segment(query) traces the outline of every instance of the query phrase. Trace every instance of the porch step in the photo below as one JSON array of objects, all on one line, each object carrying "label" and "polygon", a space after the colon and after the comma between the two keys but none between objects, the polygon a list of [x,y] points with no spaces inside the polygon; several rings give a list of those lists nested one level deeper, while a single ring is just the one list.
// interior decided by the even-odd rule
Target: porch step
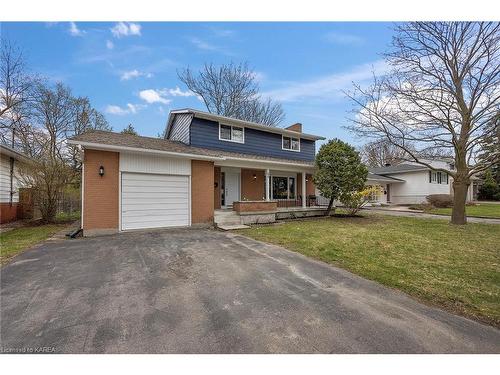
[{"label": "porch step", "polygon": [[243,229],[249,228],[249,226],[240,224],[232,225],[223,225],[217,224],[217,226],[218,228],[223,230],[226,231],[230,230]]}]

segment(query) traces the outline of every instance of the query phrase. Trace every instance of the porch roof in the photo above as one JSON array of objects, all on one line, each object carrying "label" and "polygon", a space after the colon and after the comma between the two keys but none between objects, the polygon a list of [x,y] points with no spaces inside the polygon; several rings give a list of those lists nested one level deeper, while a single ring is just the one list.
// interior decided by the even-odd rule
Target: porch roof
[{"label": "porch roof", "polygon": [[403,180],[392,177],[380,175],[370,172],[369,172],[367,177],[367,181],[372,181],[386,183],[401,183],[405,181]]},{"label": "porch roof", "polygon": [[238,162],[245,161],[255,161],[263,163],[281,164],[306,167],[310,168],[314,167],[314,161],[305,161],[270,157],[266,156],[223,151],[190,146],[183,143],[164,139],[124,134],[106,131],[93,130],[84,133],[70,139],[68,143],[80,145],[85,148],[121,151],[154,153],[194,159],[198,158],[212,160],[221,162],[226,160]]}]

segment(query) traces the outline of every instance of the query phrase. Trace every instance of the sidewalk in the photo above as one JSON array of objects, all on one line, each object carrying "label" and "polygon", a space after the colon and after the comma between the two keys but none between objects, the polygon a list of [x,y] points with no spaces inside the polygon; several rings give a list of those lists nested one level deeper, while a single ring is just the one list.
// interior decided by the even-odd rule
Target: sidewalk
[{"label": "sidewalk", "polygon": [[[398,209],[389,208],[371,207],[366,207],[362,209],[366,212],[367,211],[380,214],[395,216],[414,217],[446,220],[450,220],[450,216],[444,215],[429,214],[422,211],[410,210],[403,207],[398,207]],[[471,217],[467,217],[467,221],[470,223],[500,224],[500,219]]]}]

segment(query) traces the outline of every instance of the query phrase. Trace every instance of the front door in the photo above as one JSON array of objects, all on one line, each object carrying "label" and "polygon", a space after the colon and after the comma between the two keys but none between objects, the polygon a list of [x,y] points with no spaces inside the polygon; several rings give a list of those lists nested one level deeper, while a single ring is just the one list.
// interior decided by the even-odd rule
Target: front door
[{"label": "front door", "polygon": [[240,200],[240,174],[232,172],[225,172],[224,175],[225,179],[224,188],[225,188],[224,195],[224,202],[225,206],[232,206],[234,201]]}]

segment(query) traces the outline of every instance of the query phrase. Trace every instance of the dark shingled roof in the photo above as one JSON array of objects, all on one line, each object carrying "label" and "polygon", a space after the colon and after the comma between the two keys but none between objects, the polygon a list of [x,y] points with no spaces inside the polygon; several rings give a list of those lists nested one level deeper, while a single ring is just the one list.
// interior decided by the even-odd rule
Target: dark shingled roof
[{"label": "dark shingled roof", "polygon": [[369,172],[367,178],[369,180],[376,181],[395,182],[402,182],[405,181],[397,178],[396,178],[380,175],[379,175]]},{"label": "dark shingled roof", "polygon": [[396,173],[408,172],[420,170],[427,170],[428,168],[424,166],[420,165],[406,164],[398,164],[400,165],[389,166],[387,167],[369,168],[369,172],[370,172],[374,174],[382,175]]},{"label": "dark shingled roof", "polygon": [[153,150],[180,153],[220,158],[241,158],[265,161],[269,161],[279,163],[289,163],[300,164],[306,166],[314,166],[314,162],[289,159],[284,159],[264,156],[222,151],[190,146],[183,143],[164,139],[140,136],[104,131],[92,130],[69,139],[73,143],[91,143],[103,145],[117,146]]}]

